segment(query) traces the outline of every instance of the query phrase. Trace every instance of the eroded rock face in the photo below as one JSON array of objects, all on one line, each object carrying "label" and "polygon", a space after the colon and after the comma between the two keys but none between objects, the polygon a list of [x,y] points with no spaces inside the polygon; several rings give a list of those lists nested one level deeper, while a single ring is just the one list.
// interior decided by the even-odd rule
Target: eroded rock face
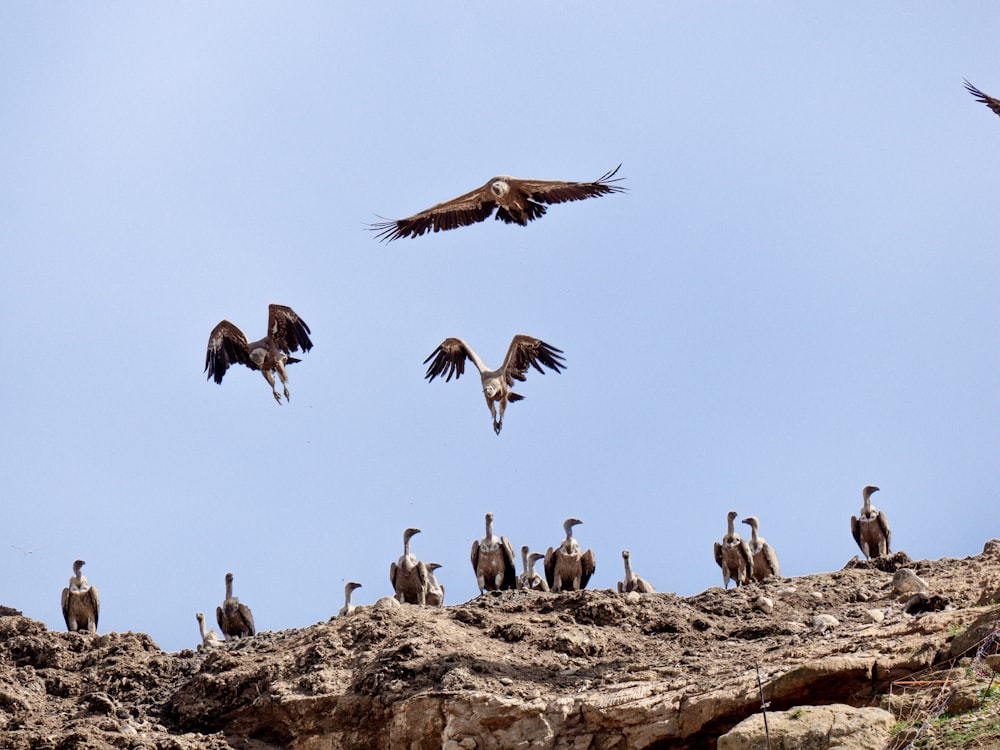
[{"label": "eroded rock face", "polygon": [[[358,609],[354,614],[306,628],[260,634],[204,652],[162,653],[145,634],[89,635],[51,632],[29,618],[0,614],[0,748],[211,748],[248,747],[488,750],[513,747],[557,749],[716,748],[716,739],[761,710],[761,689],[772,717],[794,708],[835,702],[862,709],[891,682],[960,652],[997,617],[1000,607],[974,608],[984,590],[997,588],[995,555],[990,557],[908,563],[936,591],[948,592],[950,609],[907,616],[892,589],[893,572],[866,563],[827,573],[724,590],[716,586],[692,598],[660,593],[628,598],[605,590],[552,595],[535,592],[495,592],[461,605],[439,608]],[[814,722],[844,731],[872,715],[827,707]],[[813,629],[814,617],[825,614],[837,620],[835,628]],[[970,623],[965,639],[953,634]]]},{"label": "eroded rock face", "polygon": [[857,708],[841,704],[819,706],[804,706],[777,713],[768,713],[766,732],[763,714],[757,714],[746,719],[718,740],[718,750],[755,750],[768,747],[768,737],[772,750],[882,750],[890,729],[896,721],[892,714],[880,708],[869,707]]}]

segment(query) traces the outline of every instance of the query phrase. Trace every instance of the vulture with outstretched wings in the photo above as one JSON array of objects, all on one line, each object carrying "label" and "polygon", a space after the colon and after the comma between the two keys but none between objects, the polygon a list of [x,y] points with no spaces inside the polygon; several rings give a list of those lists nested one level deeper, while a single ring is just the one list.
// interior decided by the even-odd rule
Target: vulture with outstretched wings
[{"label": "vulture with outstretched wings", "polygon": [[272,303],[269,307],[267,336],[250,344],[242,331],[229,321],[223,320],[212,330],[208,344],[205,363],[206,378],[221,384],[224,375],[231,364],[242,364],[253,370],[260,370],[271,387],[275,399],[280,404],[282,399],[276,389],[273,372],[277,374],[282,384],[286,402],[289,398],[285,365],[301,361],[288,355],[300,348],[307,353],[313,345],[309,337],[310,330],[307,324],[289,307]]},{"label": "vulture with outstretched wings", "polygon": [[[439,375],[444,376],[447,383],[454,374],[456,381],[464,372],[466,359],[470,359],[480,372],[484,396],[493,419],[494,432],[499,435],[507,402],[521,401],[524,397],[511,391],[515,380],[525,382],[527,369],[531,367],[544,374],[543,366],[559,372],[566,367],[560,350],[536,338],[519,333],[513,337],[502,365],[494,370],[489,369],[463,339],[452,337],[446,338],[423,363],[433,360],[426,371],[425,377],[429,382]],[[495,405],[499,403],[499,416]]]},{"label": "vulture with outstretched wings", "polygon": [[977,101],[985,104],[995,113],[1000,117],[1000,99],[989,96],[974,86],[965,79],[965,87],[973,96],[977,97]]},{"label": "vulture with outstretched wings", "polygon": [[624,192],[625,188],[615,184],[624,178],[614,178],[620,165],[593,182],[578,182],[550,180],[521,179],[508,176],[496,176],[480,187],[463,195],[441,203],[407,218],[373,224],[370,228],[379,240],[390,241],[404,237],[417,237],[429,231],[437,232],[482,222],[496,210],[495,219],[523,226],[546,213],[546,205],[580,200],[612,193]]}]

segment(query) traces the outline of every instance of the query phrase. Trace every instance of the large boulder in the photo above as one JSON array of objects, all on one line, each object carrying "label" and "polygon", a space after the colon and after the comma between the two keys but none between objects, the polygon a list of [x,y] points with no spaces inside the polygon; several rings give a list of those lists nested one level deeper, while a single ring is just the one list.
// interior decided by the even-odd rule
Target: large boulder
[{"label": "large boulder", "polygon": [[767,732],[763,715],[759,713],[749,717],[718,739],[717,750],[830,750],[880,750],[886,741],[890,729],[896,721],[892,714],[880,708],[856,708],[841,704],[803,706],[780,712],[767,712]]}]

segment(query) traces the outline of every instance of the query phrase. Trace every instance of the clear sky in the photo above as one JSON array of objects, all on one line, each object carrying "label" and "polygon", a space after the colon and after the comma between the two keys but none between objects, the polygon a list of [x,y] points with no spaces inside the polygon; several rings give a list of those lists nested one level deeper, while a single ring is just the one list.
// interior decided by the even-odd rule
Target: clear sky
[{"label": "clear sky", "polygon": [[[387,577],[406,526],[420,526],[412,551],[441,567],[447,605],[477,594],[468,551],[491,510],[499,533],[539,551],[559,542],[567,515],[583,519],[576,536],[598,559],[592,587],[612,587],[622,575],[621,549],[658,590],[690,595],[722,582],[711,552],[729,509],[758,517],[788,576],[835,570],[858,552],[848,529],[866,483],[883,488],[873,498],[892,524],[894,547],[917,559],[976,554],[1000,529],[1000,242],[1000,119],[963,90],[963,78],[1000,97],[998,3],[288,3],[37,3],[0,5],[0,305],[4,326],[6,404],[0,422],[0,602],[62,630],[59,596],[77,557],[102,595],[101,631],[146,631],[167,651],[196,645],[198,609],[213,617],[229,570],[262,631],[309,625],[337,612],[346,580],[360,580],[359,604],[392,592]],[[620,163],[628,193],[557,206],[525,229],[496,222],[380,245],[365,228],[380,217],[400,218],[479,186],[494,174],[591,181]],[[277,406],[260,374],[236,366],[219,387],[202,373],[208,333],[223,317],[260,338],[271,302],[292,306],[311,327],[315,348],[290,370],[291,403]],[[566,372],[529,375],[496,437],[474,371],[458,381],[426,383],[422,362],[446,336],[462,336],[494,366],[520,331],[565,350]]]}]

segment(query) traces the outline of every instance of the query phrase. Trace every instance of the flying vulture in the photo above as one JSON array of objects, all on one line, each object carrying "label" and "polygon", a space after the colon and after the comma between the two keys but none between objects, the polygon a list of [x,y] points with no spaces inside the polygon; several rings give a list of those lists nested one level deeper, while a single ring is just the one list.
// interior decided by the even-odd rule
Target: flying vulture
[{"label": "flying vulture", "polygon": [[989,96],[974,86],[965,79],[965,87],[973,96],[977,97],[976,101],[986,104],[992,111],[998,115],[1000,115],[1000,99]]},{"label": "flying vulture", "polygon": [[[566,366],[561,355],[562,351],[536,338],[519,333],[513,337],[502,365],[497,370],[490,370],[463,339],[452,337],[447,338],[423,361],[424,365],[433,359],[424,376],[430,382],[439,375],[445,376],[446,383],[454,375],[457,380],[464,372],[466,358],[470,359],[480,372],[484,396],[493,419],[494,432],[499,435],[507,402],[521,401],[524,397],[511,391],[515,379],[524,382],[529,365],[544,375],[543,365],[559,373]],[[499,416],[495,406],[499,402]]]},{"label": "flying vulture", "polygon": [[612,193],[624,192],[625,188],[615,184],[624,178],[614,178],[619,166],[592,182],[577,182],[554,180],[521,179],[508,176],[496,176],[480,187],[465,194],[438,204],[407,218],[373,224],[370,228],[381,241],[390,241],[405,237],[417,237],[429,231],[438,232],[485,221],[496,209],[495,219],[523,226],[546,213],[546,205],[580,200]]},{"label": "flying vulture", "polygon": [[229,321],[223,319],[211,332],[206,353],[205,368],[207,379],[213,379],[220,385],[224,375],[230,366],[237,363],[245,365],[253,370],[259,370],[271,386],[274,398],[280,404],[282,399],[276,389],[273,372],[277,374],[282,384],[286,402],[289,398],[285,365],[301,361],[288,355],[300,348],[307,353],[313,345],[309,337],[310,330],[307,324],[289,307],[272,303],[269,307],[267,336],[250,344],[242,331]]}]

